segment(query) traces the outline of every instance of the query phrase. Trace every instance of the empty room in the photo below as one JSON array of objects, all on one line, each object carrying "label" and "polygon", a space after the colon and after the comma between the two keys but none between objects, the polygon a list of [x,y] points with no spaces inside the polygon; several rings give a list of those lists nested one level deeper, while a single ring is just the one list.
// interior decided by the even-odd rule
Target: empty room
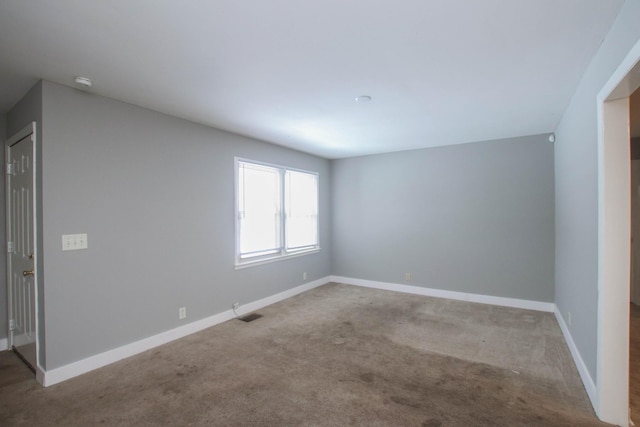
[{"label": "empty room", "polygon": [[630,328],[634,199],[640,191],[630,172],[639,104],[629,99],[640,86],[640,0],[292,1],[0,0],[0,138],[4,140],[0,238],[8,248],[0,264],[0,425],[441,426],[633,426],[640,357],[628,356],[638,330]]}]

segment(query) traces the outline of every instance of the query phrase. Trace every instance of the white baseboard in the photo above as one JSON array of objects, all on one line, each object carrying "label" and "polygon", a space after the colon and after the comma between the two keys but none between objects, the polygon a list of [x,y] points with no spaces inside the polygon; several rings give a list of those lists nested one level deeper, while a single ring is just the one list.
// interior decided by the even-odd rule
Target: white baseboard
[{"label": "white baseboard", "polygon": [[240,306],[236,311],[240,315],[255,311],[261,308],[292,297],[299,294],[323,285],[330,282],[330,276],[326,276],[326,277],[304,284],[268,297],[249,303]]},{"label": "white baseboard", "polygon": [[407,293],[434,297],[443,298],[502,306],[527,309],[554,313],[568,346],[582,381],[593,407],[596,408],[597,390],[594,382],[575,344],[567,326],[557,307],[554,303],[508,298],[466,293],[399,284],[389,283],[335,276],[331,276],[331,281],[339,283]]},{"label": "white baseboard", "polygon": [[44,385],[45,379],[45,372],[46,372],[39,364],[36,369],[36,380],[39,384]]},{"label": "white baseboard", "polygon": [[8,350],[8,338],[3,338],[1,339],[0,340],[0,351]]},{"label": "white baseboard", "polygon": [[111,350],[53,369],[45,371],[42,385],[47,387],[102,367],[148,350],[229,320],[235,317],[231,309],[226,311],[188,324]]},{"label": "white baseboard", "polygon": [[[333,276],[328,276],[241,306],[236,310],[240,315],[245,314],[286,299],[330,282],[335,282],[347,284],[428,296],[535,310],[555,313],[590,399],[595,405],[596,387],[575,345],[562,317],[553,303],[515,299],[433,289],[397,284]],[[159,346],[210,327],[232,319],[236,316],[231,309],[204,319],[104,352],[64,366],[46,371],[39,366],[36,373],[37,380],[44,386],[50,386]],[[0,339],[0,349],[7,349],[7,339]]]},{"label": "white baseboard", "polygon": [[501,306],[548,312],[554,312],[555,307],[555,303],[511,298],[500,297],[444,290],[407,285],[375,281],[343,277],[339,276],[331,276],[331,281],[334,282],[365,287],[401,292],[433,297],[450,299]]},{"label": "white baseboard", "polygon": [[[221,313],[140,340],[54,369],[43,371],[38,366],[37,379],[45,387],[53,385],[74,377],[105,366],[140,353],[232,319],[236,316],[231,309]],[[328,276],[296,287],[280,293],[243,305],[237,310],[239,314],[256,310],[330,282]]]},{"label": "white baseboard", "polygon": [[568,328],[559,310],[556,305],[554,310],[555,316],[560,327],[575,363],[592,405],[594,409],[598,407],[597,402],[597,388],[580,354]]}]

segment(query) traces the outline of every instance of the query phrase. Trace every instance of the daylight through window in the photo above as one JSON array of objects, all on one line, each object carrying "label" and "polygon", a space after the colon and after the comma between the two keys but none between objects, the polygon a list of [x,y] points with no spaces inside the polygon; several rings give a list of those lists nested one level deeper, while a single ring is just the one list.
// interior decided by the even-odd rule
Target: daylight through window
[{"label": "daylight through window", "polygon": [[237,191],[236,218],[237,241],[236,264],[241,265],[270,260],[319,250],[318,237],[318,174],[242,160],[236,160],[237,177],[236,182]]}]

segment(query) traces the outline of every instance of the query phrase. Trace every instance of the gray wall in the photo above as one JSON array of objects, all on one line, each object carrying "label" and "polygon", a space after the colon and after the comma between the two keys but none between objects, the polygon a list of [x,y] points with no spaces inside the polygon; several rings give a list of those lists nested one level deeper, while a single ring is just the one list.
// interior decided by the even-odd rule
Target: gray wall
[{"label": "gray wall", "polygon": [[556,283],[555,298],[557,306],[565,319],[572,313],[572,323],[569,327],[573,339],[593,379],[596,375],[597,315],[597,249],[598,233],[597,220],[598,216],[597,149],[597,107],[596,96],[634,44],[640,40],[640,0],[626,1],[606,38],[587,69],[556,131],[555,159],[556,213]]},{"label": "gray wall", "polygon": [[[330,164],[327,160],[210,128],[127,104],[51,83],[43,82],[43,110],[46,129],[43,140],[43,223],[46,318],[47,369],[51,369],[229,309],[234,302],[247,303],[303,284],[302,272],[308,272],[308,281],[330,275]],[[239,270],[234,270],[234,155],[320,172],[321,253]],[[88,250],[61,252],[61,234],[88,233]],[[178,309],[181,305],[187,308],[187,322],[178,320]]]},{"label": "gray wall", "polygon": [[[6,258],[3,254],[0,258],[0,339],[5,339],[8,335],[8,321],[7,298],[6,267]],[[5,213],[5,173],[0,173],[0,242],[6,242]],[[3,143],[0,152],[0,164],[5,165],[5,152],[4,143],[6,140],[6,114],[0,114],[0,139]]]},{"label": "gray wall", "polygon": [[[396,283],[401,283],[447,290],[542,301],[553,301],[554,235],[553,147],[544,135],[369,156],[333,161],[332,203],[333,236],[332,269],[334,275]],[[412,274],[412,282],[405,282],[405,272]]]},{"label": "gray wall", "polygon": [[[30,123],[36,121],[36,165],[37,175],[36,188],[38,200],[38,205],[42,207],[42,163],[37,159],[41,159],[42,154],[43,124],[42,101],[42,83],[39,82],[7,113],[6,132],[9,137],[14,135]],[[46,355],[45,330],[44,318],[45,312],[45,303],[44,298],[39,298],[38,303],[39,329],[38,328],[39,340],[39,362],[42,367],[46,368],[45,353]],[[44,278],[43,267],[42,236],[38,234],[38,263],[37,267],[38,275],[38,291],[39,295],[44,295]],[[36,218],[38,228],[42,230],[42,212],[38,209]]]}]

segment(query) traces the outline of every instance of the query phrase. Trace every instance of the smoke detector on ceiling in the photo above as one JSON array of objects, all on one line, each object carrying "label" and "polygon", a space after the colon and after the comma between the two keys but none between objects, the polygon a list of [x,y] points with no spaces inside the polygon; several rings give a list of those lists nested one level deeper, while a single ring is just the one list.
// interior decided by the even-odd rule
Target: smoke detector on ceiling
[{"label": "smoke detector on ceiling", "polygon": [[79,77],[75,77],[74,81],[77,87],[81,88],[82,89],[89,89],[92,87],[92,83],[91,79],[85,77],[77,76]]}]

